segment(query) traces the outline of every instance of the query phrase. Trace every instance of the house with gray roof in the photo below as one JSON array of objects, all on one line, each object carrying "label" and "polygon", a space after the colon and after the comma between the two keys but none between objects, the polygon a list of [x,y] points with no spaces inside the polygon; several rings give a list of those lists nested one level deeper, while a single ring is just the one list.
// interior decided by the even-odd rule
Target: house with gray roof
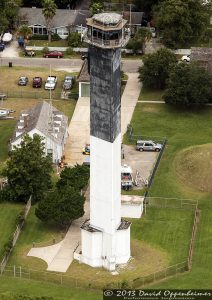
[{"label": "house with gray roof", "polygon": [[[84,31],[86,27],[86,18],[88,18],[90,14],[88,10],[77,10],[61,9],[57,9],[54,17],[52,23],[52,34],[56,33],[63,39],[67,38],[70,31],[76,31],[80,33]],[[31,8],[27,7],[22,7],[19,11],[19,17],[22,23],[28,25],[32,29],[33,35],[39,34],[40,35],[47,35],[46,21],[42,13],[42,9],[34,7]]]},{"label": "house with gray roof", "polygon": [[68,119],[62,112],[58,110],[49,103],[45,101],[39,103],[31,108],[27,110],[22,112],[18,121],[15,128],[13,136],[10,142],[10,147],[12,151],[15,146],[19,146],[25,134],[28,134],[31,138],[36,134],[44,138],[43,139],[45,151],[45,155],[50,154],[54,163],[60,162],[63,155],[64,148],[68,134]]}]

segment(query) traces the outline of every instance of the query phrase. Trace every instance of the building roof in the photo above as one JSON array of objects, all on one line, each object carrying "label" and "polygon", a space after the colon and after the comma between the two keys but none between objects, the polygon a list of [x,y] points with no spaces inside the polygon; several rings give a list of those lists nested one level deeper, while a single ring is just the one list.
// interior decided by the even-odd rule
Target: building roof
[{"label": "building roof", "polygon": [[[144,12],[131,12],[131,25],[141,25],[142,20]],[[130,22],[130,12],[128,11],[124,11],[123,14],[123,18],[127,20],[128,20],[128,25]]]},{"label": "building roof", "polygon": [[[52,28],[56,28],[69,26],[74,25],[81,25],[85,27],[86,25],[86,18],[88,18],[90,13],[88,10],[77,10],[61,9],[57,9],[56,11],[56,15],[54,16],[52,24]],[[19,17],[20,15],[22,21],[27,21],[29,26],[35,25],[39,25],[46,26],[46,22],[44,17],[42,13],[42,9],[40,8],[35,8],[21,7],[19,11]]]},{"label": "building roof", "polygon": [[195,60],[202,61],[208,61],[212,60],[212,48],[200,47],[192,47],[191,50],[191,58]]},{"label": "building roof", "polygon": [[192,61],[196,61],[198,62],[204,67],[211,73],[212,73],[212,48],[200,47],[192,47],[191,50],[191,59]]},{"label": "building roof", "polygon": [[[23,111],[16,126],[13,137],[11,143],[15,142],[17,140],[34,129],[36,129],[41,132],[44,136],[48,137],[54,141],[59,144],[63,143],[64,136],[66,132],[68,124],[68,118],[60,111],[55,108],[45,101],[39,103],[28,110]],[[16,137],[17,132],[21,133]],[[61,121],[61,124],[58,124],[58,121]],[[17,128],[21,126],[23,128]],[[50,117],[52,114],[52,118]]]},{"label": "building roof", "polygon": [[79,76],[78,74],[77,81],[80,82],[90,82],[90,75],[88,71],[88,61],[89,60],[85,59],[80,71]]},{"label": "building roof", "polygon": [[115,26],[121,22],[122,20],[122,16],[120,14],[114,13],[99,13],[101,14],[96,14],[92,17],[93,21],[95,21],[102,24],[103,25],[108,26],[106,25],[111,26]]}]

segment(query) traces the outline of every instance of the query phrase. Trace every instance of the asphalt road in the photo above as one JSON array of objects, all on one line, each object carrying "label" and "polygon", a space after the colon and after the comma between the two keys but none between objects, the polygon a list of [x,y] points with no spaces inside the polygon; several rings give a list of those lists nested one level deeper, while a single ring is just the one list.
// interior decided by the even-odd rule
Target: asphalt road
[{"label": "asphalt road", "polygon": [[[62,69],[63,68],[67,69],[67,68],[79,70],[82,64],[82,60],[80,59],[61,59],[47,58],[49,59],[43,58],[0,58],[0,65],[3,66],[8,66],[9,62],[12,62],[13,66],[17,66],[36,67],[49,67],[50,63],[52,68],[58,68]],[[138,67],[142,65],[142,60],[122,60],[123,64],[122,68],[124,72],[132,73],[136,73],[138,69]]]}]

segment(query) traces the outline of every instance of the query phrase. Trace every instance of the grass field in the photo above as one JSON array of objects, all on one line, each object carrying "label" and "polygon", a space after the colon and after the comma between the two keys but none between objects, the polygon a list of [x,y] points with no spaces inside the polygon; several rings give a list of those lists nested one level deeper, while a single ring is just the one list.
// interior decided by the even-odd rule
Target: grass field
[{"label": "grass field", "polygon": [[51,41],[53,42],[49,43],[48,40],[29,40],[26,45],[27,46],[33,46],[50,47],[68,47],[68,43],[67,40]]},{"label": "grass field", "polygon": [[4,277],[0,277],[0,300],[2,295],[7,295],[12,297],[8,299],[13,299],[12,295],[21,295],[32,296],[36,297],[37,296],[41,297],[44,296],[49,297],[53,297],[58,300],[64,299],[67,300],[84,300],[82,299],[91,300],[102,300],[102,293],[74,288],[71,288],[49,283],[30,280],[21,280],[17,278],[9,278],[2,276]]},{"label": "grass field", "polygon": [[139,97],[139,99],[137,100],[142,101],[163,101],[162,97],[164,93],[164,91],[162,90],[151,90],[142,88]]},{"label": "grass field", "polygon": [[[177,277],[156,285],[153,287],[162,288],[211,288],[212,274],[211,268],[212,262],[212,200],[212,193],[200,191],[191,187],[186,181],[181,179],[175,169],[175,159],[180,152],[187,148],[211,143],[212,139],[212,108],[208,107],[198,110],[192,110],[188,111],[175,109],[163,104],[145,104],[139,103],[136,108],[132,121],[135,134],[142,132],[144,135],[153,136],[166,136],[168,139],[168,144],[158,170],[154,179],[152,187],[150,191],[150,196],[172,197],[198,199],[201,211],[200,224],[198,228],[196,244],[195,245],[193,261],[193,267],[191,272]],[[208,163],[208,168],[211,164],[212,158],[204,156]],[[196,170],[198,173],[200,170]]]},{"label": "grass field", "polygon": [[0,261],[1,261],[3,253],[3,247],[6,242],[8,242],[8,240],[11,235],[15,230],[16,229],[15,222],[17,216],[21,211],[23,207],[24,206],[20,204],[0,203],[0,249]]},{"label": "grass field", "polygon": [[[9,98],[24,98],[45,99],[49,99],[50,95],[48,91],[44,89],[45,80],[46,80],[50,73],[50,70],[47,68],[37,68],[33,67],[33,68],[14,67],[10,68],[2,66],[0,68],[1,77],[0,78],[0,92],[7,94]],[[52,91],[52,99],[60,99],[62,89],[62,85],[66,74],[68,73],[64,71],[58,71],[52,70],[50,75],[55,75],[58,79],[56,87],[54,91]],[[32,87],[32,83],[33,77],[37,76],[42,77],[43,81],[42,87],[37,89]],[[29,80],[27,86],[18,86],[18,80],[20,76],[27,76]],[[78,93],[78,83],[75,83],[71,91],[74,93]],[[72,74],[76,76],[76,73]]]},{"label": "grass field", "polygon": [[[174,211],[169,209],[165,209],[150,207],[146,215],[141,219],[130,220],[132,223],[131,237],[132,235],[131,248],[133,258],[125,268],[119,270],[119,276],[113,276],[108,272],[102,268],[96,269],[90,267],[84,264],[80,264],[76,261],[73,262],[66,273],[67,279],[65,280],[71,284],[77,280],[79,286],[88,286],[88,285],[100,287],[106,284],[111,284],[125,280],[129,281],[133,279],[147,275],[162,269],[170,265],[184,261],[188,254],[189,241],[191,234],[191,228],[193,221],[193,212],[189,211]],[[27,219],[25,228],[20,237],[9,261],[8,265],[20,265],[24,268],[35,269],[45,271],[47,267],[46,263],[39,259],[31,257],[26,257],[34,242],[38,246],[43,246],[52,245],[53,236],[58,242],[62,233],[57,229],[40,222],[34,215],[34,208]],[[182,241],[181,246],[176,249],[176,244]],[[50,235],[52,238],[49,242]]]}]

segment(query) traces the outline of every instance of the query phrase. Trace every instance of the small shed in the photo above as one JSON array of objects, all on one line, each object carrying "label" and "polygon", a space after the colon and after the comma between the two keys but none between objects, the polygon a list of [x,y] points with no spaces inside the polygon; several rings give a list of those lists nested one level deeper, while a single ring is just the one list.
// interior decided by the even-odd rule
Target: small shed
[{"label": "small shed", "polygon": [[77,78],[77,80],[79,83],[79,97],[90,97],[90,75],[88,71],[88,60],[87,58],[85,59],[79,74]]}]

